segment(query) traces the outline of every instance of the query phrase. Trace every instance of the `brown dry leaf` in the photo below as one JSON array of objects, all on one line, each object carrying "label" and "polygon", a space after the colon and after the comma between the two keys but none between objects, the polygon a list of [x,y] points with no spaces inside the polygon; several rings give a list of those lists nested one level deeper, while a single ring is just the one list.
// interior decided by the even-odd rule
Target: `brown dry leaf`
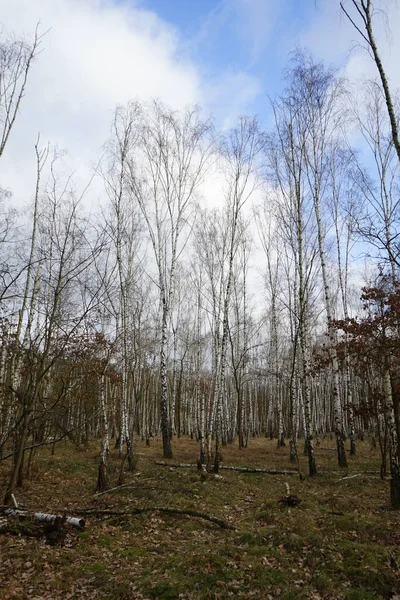
[{"label": "brown dry leaf", "polygon": [[272,568],[276,566],[276,560],[272,558],[267,558],[265,555],[263,558],[262,556],[262,561],[261,561],[263,565],[267,566]]}]

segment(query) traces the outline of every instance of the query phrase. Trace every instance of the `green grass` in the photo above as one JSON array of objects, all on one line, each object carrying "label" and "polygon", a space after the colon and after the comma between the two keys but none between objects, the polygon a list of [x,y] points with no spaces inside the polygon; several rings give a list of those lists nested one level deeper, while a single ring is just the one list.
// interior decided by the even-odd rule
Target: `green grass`
[{"label": "green grass", "polygon": [[[51,512],[66,509],[72,514],[79,508],[126,510],[156,506],[197,510],[224,520],[235,528],[226,530],[199,518],[148,511],[140,515],[88,517],[85,532],[69,531],[64,547],[51,548],[39,539],[0,535],[0,580],[1,598],[31,598],[49,600],[92,598],[116,600],[141,599],[184,599],[191,600],[240,598],[298,600],[348,600],[391,599],[400,588],[400,513],[388,509],[389,482],[362,472],[376,469],[377,455],[372,455],[367,443],[359,444],[359,457],[350,461],[349,472],[360,477],[342,481],[332,453],[323,446],[317,449],[318,465],[323,474],[300,481],[297,476],[248,474],[222,470],[222,478],[201,478],[195,469],[173,469],[154,465],[154,459],[161,459],[161,440],[155,440],[151,448],[139,443],[136,449],[139,454],[138,477],[126,473],[125,482],[133,485],[101,496],[93,496],[97,473],[97,443],[93,442],[86,450],[77,450],[69,443],[58,446],[54,457],[45,447],[35,457],[34,478],[17,491],[17,499],[31,509]],[[272,468],[291,468],[287,449],[276,449],[274,442],[261,438],[252,441],[248,449],[239,451],[234,445],[223,449],[224,464]],[[196,462],[197,448],[195,441],[183,439],[173,441],[176,462]],[[289,509],[279,507],[278,499],[286,493],[285,482],[290,484],[291,492],[303,500],[299,506]],[[118,454],[112,453],[109,468],[112,485],[116,485],[119,467]],[[7,476],[5,463],[0,463],[0,486]],[[301,456],[303,474],[306,470],[306,459]]]}]

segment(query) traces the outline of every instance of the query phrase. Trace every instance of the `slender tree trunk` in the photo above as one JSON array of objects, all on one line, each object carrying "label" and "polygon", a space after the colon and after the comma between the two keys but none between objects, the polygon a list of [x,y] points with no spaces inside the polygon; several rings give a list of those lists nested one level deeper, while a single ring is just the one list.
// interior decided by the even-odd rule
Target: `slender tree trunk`
[{"label": "slender tree trunk", "polygon": [[168,317],[168,306],[167,301],[163,297],[162,306],[161,342],[160,345],[160,389],[161,395],[160,400],[161,428],[163,448],[163,456],[168,459],[173,458],[173,454],[171,444],[170,426],[168,400],[167,371],[167,355],[166,357],[167,343]]},{"label": "slender tree trunk", "polygon": [[399,446],[397,436],[397,432],[392,392],[391,378],[389,369],[387,367],[384,374],[385,413],[387,428],[388,428],[389,442],[389,450],[391,473],[390,490],[391,506],[395,509],[400,509],[400,467]]},{"label": "slender tree trunk", "polygon": [[355,0],[351,0],[362,22],[365,34],[357,24],[355,20],[346,9],[343,2],[340,2],[341,9],[358,32],[367,44],[371,52],[378,71],[382,86],[391,127],[391,132],[393,141],[399,161],[400,161],[400,143],[398,129],[398,122],[393,103],[392,96],[384,67],[381,59],[379,50],[375,39],[372,18],[372,14],[373,6],[371,0],[361,0],[361,4]]},{"label": "slender tree trunk", "polygon": [[100,459],[97,484],[96,487],[96,491],[102,492],[109,488],[109,482],[107,472],[107,463],[109,452],[109,432],[106,394],[107,384],[104,372],[100,377],[99,386],[100,416],[102,424],[101,441]]},{"label": "slender tree trunk", "polygon": [[32,402],[28,399],[24,399],[24,405],[22,417],[17,440],[18,440],[13,461],[13,466],[11,470],[4,499],[4,504],[7,505],[12,502],[12,496],[14,493],[17,485],[22,485],[21,476],[21,471],[23,464],[23,460],[31,415],[32,411]]},{"label": "slender tree trunk", "polygon": [[[324,290],[326,315],[327,319],[328,334],[330,343],[330,354],[332,366],[333,384],[332,394],[333,398],[334,420],[338,461],[339,467],[347,467],[347,461],[345,452],[344,441],[345,438],[344,433],[342,409],[340,399],[339,368],[336,346],[336,335],[332,323],[331,293],[328,278],[326,262],[326,255],[324,247],[323,232],[322,222],[320,212],[320,206],[319,191],[316,186],[314,190],[314,208],[316,217],[318,233],[318,244]],[[317,179],[318,175],[316,172],[315,176]]]}]

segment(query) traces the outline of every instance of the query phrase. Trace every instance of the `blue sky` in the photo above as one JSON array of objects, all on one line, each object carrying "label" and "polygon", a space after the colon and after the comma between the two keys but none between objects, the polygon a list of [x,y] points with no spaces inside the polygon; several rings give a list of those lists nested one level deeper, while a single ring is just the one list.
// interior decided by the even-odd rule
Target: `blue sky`
[{"label": "blue sky", "polygon": [[[116,105],[125,105],[131,99],[146,101],[156,97],[176,110],[199,103],[207,114],[213,114],[218,129],[226,129],[235,125],[238,115],[257,115],[267,130],[273,124],[268,98],[282,92],[284,86],[283,75],[291,53],[297,47],[308,48],[315,58],[339,69],[348,80],[349,89],[359,88],[360,79],[376,77],[376,68],[365,51],[350,51],[356,37],[353,29],[340,13],[338,0],[0,0],[0,24],[5,30],[30,39],[38,22],[44,35],[40,53],[32,69],[19,115],[0,165],[0,185],[13,191],[13,201],[16,206],[27,206],[32,198],[36,176],[34,147],[39,133],[42,147],[48,143],[64,152],[63,173],[73,173],[77,189],[84,189],[93,176],[93,168],[101,161]],[[390,0],[373,0],[390,7],[389,22],[393,35],[389,37],[384,25],[378,23],[377,38],[386,70],[393,88],[400,88],[400,36],[395,35],[400,28],[400,3]],[[84,201],[95,208],[105,193],[101,178],[95,178]],[[209,176],[204,194],[209,204],[213,202],[221,182]]]},{"label": "blue sky", "polygon": [[[376,76],[374,65],[365,51],[349,52],[356,37],[353,29],[341,15],[338,0],[11,0],[0,0],[1,14],[0,22],[4,30],[31,38],[38,21],[42,32],[47,32],[42,41],[41,52],[30,75],[25,98],[2,164],[2,179],[22,201],[30,195],[34,179],[34,146],[39,131],[44,144],[48,142],[68,151],[75,172],[83,171],[83,180],[100,156],[104,143],[109,134],[113,111],[117,105],[125,104],[131,99],[147,100],[156,97],[177,110],[192,104],[200,104],[208,114],[213,114],[219,128],[229,128],[240,114],[257,114],[265,127],[272,123],[268,98],[280,93],[284,86],[283,75],[291,52],[297,47],[308,48],[316,58],[336,67],[349,79],[349,86],[357,86],[359,78]],[[394,87],[400,87],[400,36],[390,35],[378,22],[377,36],[387,72]],[[388,6],[390,28],[395,33],[400,27],[400,3],[375,0]]]},{"label": "blue sky", "polygon": [[[253,92],[249,94],[246,109],[259,115],[261,121],[268,122],[268,98],[280,93],[284,86],[284,70],[288,63],[290,53],[297,47],[307,47],[309,42],[315,52],[315,39],[308,37],[320,19],[325,20],[327,11],[336,18],[338,27],[347,25],[340,18],[339,3],[333,0],[140,0],[134,4],[153,12],[175,29],[180,41],[179,50],[181,56],[194,63],[204,79],[213,82],[225,77],[227,73],[245,76],[254,84]],[[339,45],[336,52],[330,51],[328,62],[336,67],[344,67],[348,49]],[[223,121],[224,110],[218,103],[218,97],[216,102],[211,101],[211,107],[217,119]],[[323,40],[328,45],[335,46],[335,32],[332,28],[332,38]]]},{"label": "blue sky", "polygon": [[277,0],[142,0],[140,5],[156,14],[166,22],[175,27],[181,40],[181,50],[188,59],[194,62],[202,72],[204,77],[215,78],[226,72],[245,73],[259,81],[259,93],[252,106],[257,112],[261,111],[267,95],[273,95],[282,91],[283,81],[283,72],[288,59],[288,54],[300,41],[301,33],[312,18],[317,16],[319,6],[312,0],[288,0],[284,2]]}]

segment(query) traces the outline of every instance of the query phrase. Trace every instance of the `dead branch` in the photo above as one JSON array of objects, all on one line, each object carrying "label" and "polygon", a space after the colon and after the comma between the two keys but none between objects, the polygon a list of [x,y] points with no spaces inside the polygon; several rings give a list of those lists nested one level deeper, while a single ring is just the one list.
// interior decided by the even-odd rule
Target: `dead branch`
[{"label": "dead branch", "polygon": [[202,512],[190,509],[182,509],[166,507],[149,507],[141,508],[139,507],[123,511],[103,509],[100,510],[96,509],[90,509],[74,510],[75,514],[84,515],[102,516],[106,515],[111,517],[116,516],[125,516],[141,514],[148,512],[153,512],[157,511],[166,514],[190,516],[200,518],[214,523],[224,529],[236,530],[235,528],[225,521],[216,517],[207,514]]},{"label": "dead branch", "polygon": [[[239,467],[220,465],[219,468],[225,470],[230,470],[239,472],[252,473],[268,474],[279,475],[294,475],[298,474],[298,470],[289,470],[267,469],[257,468]],[[172,468],[197,468],[197,464],[185,463],[172,463],[161,461],[154,461],[156,465],[162,466],[166,466]]]},{"label": "dead branch", "polygon": [[155,464],[161,466],[165,466],[173,468],[196,468],[197,470],[197,464],[187,463],[171,463],[163,461],[154,461]]},{"label": "dead branch", "polygon": [[274,475],[297,475],[299,471],[295,470],[289,470],[269,469],[255,468],[241,467],[225,466],[221,466],[220,469],[230,470],[247,473],[273,474]]},{"label": "dead branch", "polygon": [[360,473],[358,474],[347,476],[345,476],[337,480],[339,482],[345,480],[351,479],[354,478],[359,477],[363,474]]},{"label": "dead branch", "polygon": [[[130,482],[111,488],[110,488],[104,491],[96,493],[92,497],[97,498],[99,497],[118,490],[122,488],[131,487],[136,485],[136,483],[134,482]],[[135,473],[133,477],[137,477],[141,475],[141,473]]]}]

